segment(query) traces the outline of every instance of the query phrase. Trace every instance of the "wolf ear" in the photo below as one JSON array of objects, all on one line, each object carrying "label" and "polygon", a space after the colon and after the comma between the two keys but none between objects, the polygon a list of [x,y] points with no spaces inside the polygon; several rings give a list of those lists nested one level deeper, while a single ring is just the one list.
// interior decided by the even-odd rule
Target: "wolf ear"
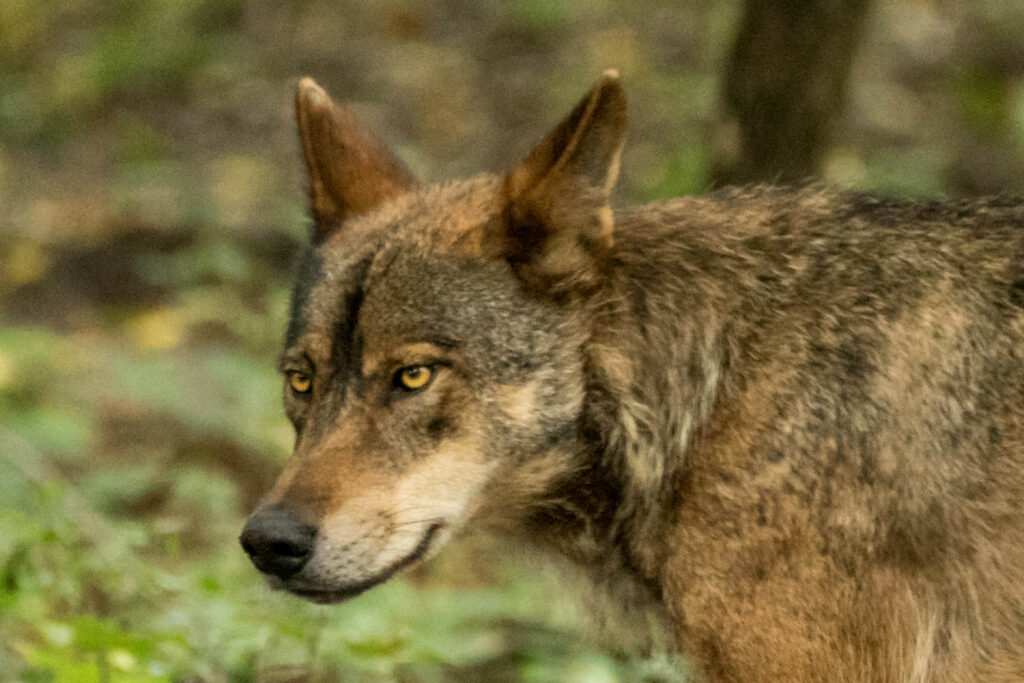
[{"label": "wolf ear", "polygon": [[300,81],[295,101],[298,130],[308,174],[311,209],[314,225],[312,239],[317,244],[337,230],[347,217],[368,212],[386,200],[408,190],[416,184],[414,176],[370,130],[360,125],[349,111],[332,101],[326,91],[308,77]]},{"label": "wolf ear", "polygon": [[611,246],[613,221],[609,198],[617,177],[626,128],[626,98],[616,71],[610,70],[561,123],[530,153],[519,167],[507,175],[504,182],[504,255],[527,283],[545,289],[557,287],[559,283],[586,282],[602,252]]}]

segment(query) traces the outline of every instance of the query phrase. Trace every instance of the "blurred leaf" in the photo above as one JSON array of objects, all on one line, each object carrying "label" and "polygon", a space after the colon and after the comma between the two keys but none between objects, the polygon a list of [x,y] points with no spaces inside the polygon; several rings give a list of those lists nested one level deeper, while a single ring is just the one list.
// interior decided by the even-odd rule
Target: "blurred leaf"
[{"label": "blurred leaf", "polygon": [[957,80],[956,86],[960,106],[963,112],[964,120],[979,134],[986,136],[996,136],[1005,129],[1010,109],[1011,93],[1008,81],[999,74],[980,68],[965,70]]},{"label": "blurred leaf", "polygon": [[154,647],[152,642],[145,637],[124,631],[108,620],[101,620],[91,615],[83,615],[73,621],[74,641],[76,646],[85,652],[103,653],[112,650],[124,650],[136,655],[144,657],[153,651]]},{"label": "blurred leaf", "polygon": [[141,350],[171,348],[178,345],[183,339],[185,332],[185,322],[180,312],[167,308],[148,310],[134,316],[126,323],[126,331],[136,347]]},{"label": "blurred leaf", "polygon": [[76,657],[64,649],[35,647],[22,643],[17,649],[32,668],[21,672],[22,681],[74,681],[78,683],[101,683],[101,674],[95,658]]},{"label": "blurred leaf", "polygon": [[171,155],[168,142],[157,128],[150,123],[138,116],[126,116],[122,122],[117,136],[118,144],[118,156],[120,161],[125,164],[141,164],[165,161]]},{"label": "blurred leaf", "polygon": [[698,145],[689,145],[678,149],[675,155],[668,160],[666,165],[644,177],[641,181],[644,185],[644,195],[651,200],[678,196],[702,191],[707,181],[709,161],[705,150]]},{"label": "blurred leaf", "polygon": [[116,513],[144,496],[164,480],[158,462],[134,464],[122,464],[95,470],[80,481],[79,487],[83,494],[99,509],[112,514]]},{"label": "blurred leaf", "polygon": [[937,150],[913,151],[894,149],[871,155],[864,159],[866,183],[869,189],[885,194],[910,197],[933,196],[941,191],[944,170],[947,164],[947,157]]},{"label": "blurred leaf", "polygon": [[93,420],[87,415],[78,412],[40,407],[20,413],[8,414],[6,420],[8,426],[42,451],[58,454],[84,454],[94,434]]},{"label": "blurred leaf", "polygon": [[45,275],[50,267],[51,261],[48,253],[39,244],[25,240],[21,240],[15,243],[4,259],[4,265],[7,277],[11,284],[18,286],[37,281]]}]

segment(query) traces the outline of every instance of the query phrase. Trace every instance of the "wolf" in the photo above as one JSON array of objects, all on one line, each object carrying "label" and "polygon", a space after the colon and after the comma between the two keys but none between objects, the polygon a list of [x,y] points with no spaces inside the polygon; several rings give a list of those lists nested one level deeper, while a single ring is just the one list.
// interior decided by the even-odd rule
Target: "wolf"
[{"label": "wolf", "polygon": [[240,543],[271,585],[320,604],[345,600],[432,556],[464,527],[487,527],[569,559],[610,594],[661,615],[676,646],[707,681],[1024,681],[1024,203],[1020,200],[908,201],[808,186],[732,188],[630,208],[610,206],[626,131],[626,99],[618,74],[610,71],[511,173],[422,186],[379,138],[308,77],[299,84],[295,110],[309,184],[312,236],[301,252],[283,355],[284,406],[296,432],[295,449],[274,486],[245,524]]}]

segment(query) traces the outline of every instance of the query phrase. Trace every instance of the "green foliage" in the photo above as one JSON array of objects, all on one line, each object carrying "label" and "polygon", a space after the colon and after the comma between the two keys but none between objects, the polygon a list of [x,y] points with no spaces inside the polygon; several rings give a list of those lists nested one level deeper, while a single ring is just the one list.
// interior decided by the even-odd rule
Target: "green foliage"
[{"label": "green foliage", "polygon": [[981,135],[992,136],[1003,130],[1009,118],[1012,92],[1011,85],[998,73],[984,68],[975,68],[962,72],[956,82],[956,91],[965,122]]},{"label": "green foliage", "polygon": [[939,150],[917,150],[909,153],[901,149],[887,152],[879,152],[867,161],[866,173],[869,179],[865,184],[868,189],[889,195],[915,197],[934,195],[939,194],[943,186],[942,172],[944,159]]}]

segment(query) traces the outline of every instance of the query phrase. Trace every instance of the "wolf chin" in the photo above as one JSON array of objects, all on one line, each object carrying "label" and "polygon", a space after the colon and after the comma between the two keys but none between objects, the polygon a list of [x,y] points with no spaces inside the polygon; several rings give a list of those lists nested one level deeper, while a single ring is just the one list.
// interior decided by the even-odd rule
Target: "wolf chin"
[{"label": "wolf chin", "polygon": [[1022,681],[1024,673],[1024,206],[1020,200],[904,201],[812,187],[735,189],[613,210],[610,205],[626,129],[626,100],[617,74],[609,72],[513,171],[442,185],[421,185],[383,143],[309,78],[299,84],[295,109],[309,183],[312,235],[301,255],[282,360],[285,409],[296,430],[295,452],[241,534],[242,545],[272,586],[324,604],[354,596],[433,554],[468,524],[529,540],[568,558],[618,598],[638,601],[663,616],[677,645],[707,681]]}]

